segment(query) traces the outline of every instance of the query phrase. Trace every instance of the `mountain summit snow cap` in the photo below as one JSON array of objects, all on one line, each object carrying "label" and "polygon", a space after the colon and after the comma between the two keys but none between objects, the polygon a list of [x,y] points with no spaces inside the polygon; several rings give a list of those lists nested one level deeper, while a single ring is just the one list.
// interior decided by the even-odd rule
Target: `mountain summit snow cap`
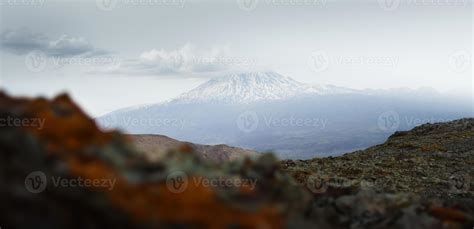
[{"label": "mountain summit snow cap", "polygon": [[196,88],[178,97],[175,101],[178,102],[190,103],[213,102],[236,103],[243,103],[243,104],[266,100],[274,100],[285,99],[308,93],[318,93],[314,87],[296,81],[289,77],[270,71],[267,72],[253,72],[227,75],[209,80]]}]

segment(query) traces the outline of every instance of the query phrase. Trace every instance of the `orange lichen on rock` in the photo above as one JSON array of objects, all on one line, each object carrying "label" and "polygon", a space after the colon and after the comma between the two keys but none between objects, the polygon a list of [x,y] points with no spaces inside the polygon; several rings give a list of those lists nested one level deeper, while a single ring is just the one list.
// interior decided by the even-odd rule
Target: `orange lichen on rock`
[{"label": "orange lichen on rock", "polygon": [[462,212],[455,209],[449,208],[440,207],[432,206],[429,210],[430,214],[436,217],[445,221],[456,222],[464,222],[467,220],[466,215]]},{"label": "orange lichen on rock", "polygon": [[[193,182],[194,178],[190,176],[187,188],[182,193],[173,193],[167,186],[165,182],[132,184],[124,179],[111,167],[97,160],[87,161],[81,160],[75,157],[71,157],[69,163],[72,173],[78,176],[91,179],[116,179],[115,187],[110,190],[106,187],[100,187],[112,203],[126,212],[139,222],[150,222],[157,221],[172,224],[200,225],[206,228],[223,228],[235,225],[242,227],[257,228],[281,228],[283,224],[282,219],[277,207],[270,204],[262,206],[254,212],[245,211],[228,205],[224,202],[220,200],[212,188],[203,186]],[[211,213],[215,213],[219,215],[217,216]]]},{"label": "orange lichen on rock", "polygon": [[23,128],[27,129],[35,134],[41,140],[47,142],[47,146],[50,152],[54,152],[60,149],[66,152],[70,152],[80,150],[87,146],[96,145],[101,145],[109,141],[114,133],[106,133],[100,131],[94,121],[90,118],[65,94],[59,96],[50,101],[43,98],[33,99],[29,99],[21,98],[17,99],[9,98],[3,92],[0,96],[0,108],[15,108],[10,110],[19,112],[18,116],[25,119],[34,119],[42,122],[45,124],[39,128],[36,126],[24,126]]}]

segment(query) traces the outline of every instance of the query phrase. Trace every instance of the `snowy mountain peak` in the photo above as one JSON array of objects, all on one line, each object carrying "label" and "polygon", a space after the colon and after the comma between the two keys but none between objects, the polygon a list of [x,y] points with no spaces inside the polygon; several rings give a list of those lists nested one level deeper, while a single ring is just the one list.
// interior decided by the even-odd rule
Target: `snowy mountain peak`
[{"label": "snowy mountain peak", "polygon": [[314,88],[296,81],[290,78],[274,72],[252,72],[250,73],[233,74],[213,79],[188,92],[173,100],[175,102],[214,102],[237,103],[247,103],[265,100],[275,100],[289,98],[304,93],[309,93],[314,92]]},{"label": "snowy mountain peak", "polygon": [[277,73],[272,71],[267,72],[251,72],[247,73],[233,74],[221,77],[215,78],[209,81],[209,83],[217,83],[221,82],[241,84],[293,84],[291,85],[301,84],[290,78]]}]

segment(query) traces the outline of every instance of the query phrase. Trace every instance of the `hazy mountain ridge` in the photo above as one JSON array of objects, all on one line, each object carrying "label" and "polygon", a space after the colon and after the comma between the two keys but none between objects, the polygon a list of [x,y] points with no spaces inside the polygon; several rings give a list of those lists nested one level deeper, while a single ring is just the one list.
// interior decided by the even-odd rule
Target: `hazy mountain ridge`
[{"label": "hazy mountain ridge", "polygon": [[180,141],[161,135],[128,135],[127,137],[131,140],[134,146],[140,151],[151,161],[155,161],[159,160],[171,151],[176,151],[183,147],[190,147],[198,157],[204,160],[220,163],[227,161],[232,161],[247,156],[257,155],[257,152],[240,148],[223,145],[203,145]]},{"label": "hazy mountain ridge", "polygon": [[[233,75],[211,80],[175,99],[165,102],[133,109],[120,110],[98,118],[98,122],[105,127],[116,127],[132,134],[161,134],[174,138],[201,144],[225,144],[262,151],[272,150],[284,158],[308,158],[319,155],[333,155],[364,148],[380,143],[394,131],[409,129],[427,122],[446,121],[473,116],[472,105],[448,98],[431,90],[422,89],[416,90],[403,89],[383,90],[356,90],[333,86],[317,86],[304,84],[273,72],[259,72]],[[397,121],[390,126],[385,126],[388,119]]]}]

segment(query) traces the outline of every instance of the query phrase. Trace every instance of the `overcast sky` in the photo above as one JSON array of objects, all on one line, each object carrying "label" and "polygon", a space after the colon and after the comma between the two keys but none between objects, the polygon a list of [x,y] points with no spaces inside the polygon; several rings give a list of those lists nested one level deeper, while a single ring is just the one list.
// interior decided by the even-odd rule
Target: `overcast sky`
[{"label": "overcast sky", "polygon": [[224,75],[232,72],[272,70],[302,82],[314,84],[330,84],[359,89],[368,88],[431,87],[442,92],[455,92],[469,99],[473,90],[472,69],[473,15],[472,0],[375,0],[371,1],[319,0],[234,0],[222,1],[160,0],[108,0],[86,1],[12,0],[0,0],[1,14],[0,48],[2,88],[14,95],[42,95],[51,96],[63,91],[70,93],[90,114],[96,116],[126,106],[164,101],[191,89],[210,78]]}]

